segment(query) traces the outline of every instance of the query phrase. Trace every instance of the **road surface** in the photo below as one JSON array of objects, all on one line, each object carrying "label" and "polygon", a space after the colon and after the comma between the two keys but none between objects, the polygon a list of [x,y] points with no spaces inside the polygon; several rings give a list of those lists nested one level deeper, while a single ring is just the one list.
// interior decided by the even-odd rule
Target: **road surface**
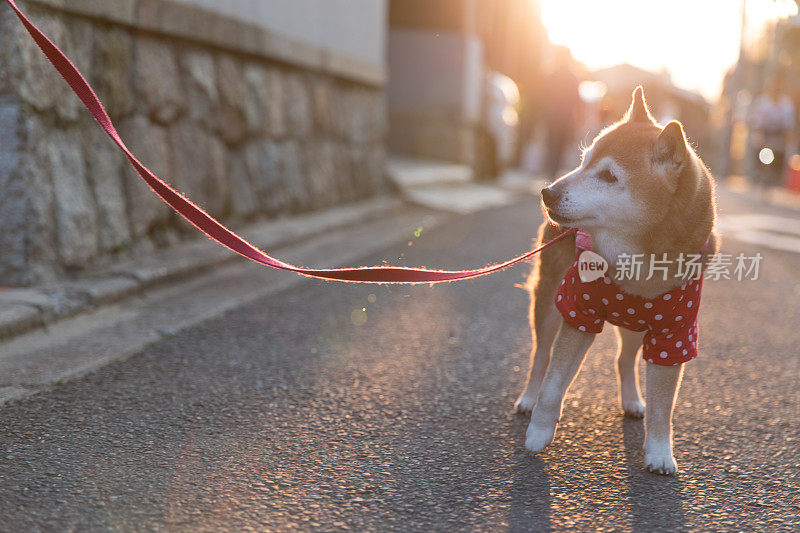
[{"label": "road surface", "polygon": [[[661,477],[644,471],[642,457],[643,422],[623,418],[616,402],[613,335],[609,329],[598,338],[567,398],[556,442],[544,454],[532,456],[524,449],[525,418],[511,411],[527,366],[530,336],[526,321],[527,295],[518,287],[527,272],[526,265],[478,280],[431,287],[381,287],[308,281],[243,306],[149,346],[142,353],[35,396],[0,406],[0,530],[146,531],[293,530],[428,531],[491,530],[534,531],[798,531],[800,525],[800,248],[790,246],[800,212],[755,205],[722,191],[721,214],[725,217],[757,213],[783,218],[786,226],[769,229],[783,246],[735,239],[750,219],[730,218],[724,251],[764,254],[759,280],[707,282],[701,311],[701,356],[688,365],[675,416],[677,477]],[[533,198],[514,205],[463,217],[361,261],[472,268],[526,250],[542,216]]]}]

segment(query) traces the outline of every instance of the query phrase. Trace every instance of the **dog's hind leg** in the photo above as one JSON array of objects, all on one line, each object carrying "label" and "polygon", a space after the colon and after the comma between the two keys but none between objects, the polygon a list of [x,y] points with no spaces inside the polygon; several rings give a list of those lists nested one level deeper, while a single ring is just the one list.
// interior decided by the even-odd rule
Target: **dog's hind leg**
[{"label": "dog's hind leg", "polygon": [[661,474],[674,474],[678,467],[672,453],[672,415],[674,404],[681,379],[684,365],[670,366],[661,366],[654,364],[647,364],[646,379],[646,393],[647,399],[645,421],[645,440],[644,444],[645,458],[645,464],[649,471]]},{"label": "dog's hind leg", "polygon": [[554,344],[550,363],[540,390],[539,397],[531,415],[531,421],[526,434],[526,448],[535,453],[541,452],[554,439],[557,423],[561,415],[563,399],[568,388],[581,366],[587,351],[596,335],[580,331],[562,320],[562,324]]},{"label": "dog's hind leg", "polygon": [[642,345],[644,332],[634,332],[620,327],[616,328],[619,349],[616,364],[621,406],[626,416],[634,418],[642,418],[645,413],[645,406],[640,391],[639,379],[637,369],[637,357]]}]

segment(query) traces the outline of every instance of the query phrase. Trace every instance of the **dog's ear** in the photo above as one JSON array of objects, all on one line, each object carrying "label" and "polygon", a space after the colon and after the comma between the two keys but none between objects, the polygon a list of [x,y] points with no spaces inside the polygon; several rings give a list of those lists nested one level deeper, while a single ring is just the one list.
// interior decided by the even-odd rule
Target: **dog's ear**
[{"label": "dog's ear", "polygon": [[655,122],[649,111],[645,100],[642,86],[637,86],[632,95],[632,102],[625,116],[625,122]]},{"label": "dog's ear", "polygon": [[680,172],[688,160],[689,156],[689,149],[683,128],[679,121],[670,121],[663,129],[654,142],[653,149],[653,164],[662,168],[665,173],[676,173]]}]

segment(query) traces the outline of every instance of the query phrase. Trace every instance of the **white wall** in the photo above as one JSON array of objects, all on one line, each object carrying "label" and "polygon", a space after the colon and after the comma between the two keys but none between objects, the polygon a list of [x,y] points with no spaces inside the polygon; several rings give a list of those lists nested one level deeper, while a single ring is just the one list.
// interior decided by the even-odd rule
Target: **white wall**
[{"label": "white wall", "polygon": [[387,0],[177,0],[182,2],[213,10],[287,36],[293,39],[303,41],[375,65],[385,65],[386,30],[388,25]]}]

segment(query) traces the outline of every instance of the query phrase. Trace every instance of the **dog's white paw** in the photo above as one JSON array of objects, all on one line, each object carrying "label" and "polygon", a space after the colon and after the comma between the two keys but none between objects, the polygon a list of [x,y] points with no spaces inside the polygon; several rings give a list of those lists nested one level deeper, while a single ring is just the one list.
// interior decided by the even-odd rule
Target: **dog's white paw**
[{"label": "dog's white paw", "polygon": [[539,453],[543,451],[545,447],[552,443],[555,435],[556,426],[555,424],[545,427],[535,426],[532,422],[528,427],[526,434],[526,448],[533,453]]},{"label": "dog's white paw", "polygon": [[645,405],[643,401],[639,399],[636,399],[632,401],[622,401],[622,408],[626,417],[634,418],[639,419],[643,418],[645,413]]},{"label": "dog's white paw", "polygon": [[663,475],[671,475],[677,473],[677,464],[672,454],[669,446],[661,445],[645,446],[645,466],[650,472]]},{"label": "dog's white paw", "polygon": [[515,405],[515,410],[519,413],[527,414],[531,412],[535,406],[537,401],[537,397],[531,393],[525,392],[516,400]]}]

